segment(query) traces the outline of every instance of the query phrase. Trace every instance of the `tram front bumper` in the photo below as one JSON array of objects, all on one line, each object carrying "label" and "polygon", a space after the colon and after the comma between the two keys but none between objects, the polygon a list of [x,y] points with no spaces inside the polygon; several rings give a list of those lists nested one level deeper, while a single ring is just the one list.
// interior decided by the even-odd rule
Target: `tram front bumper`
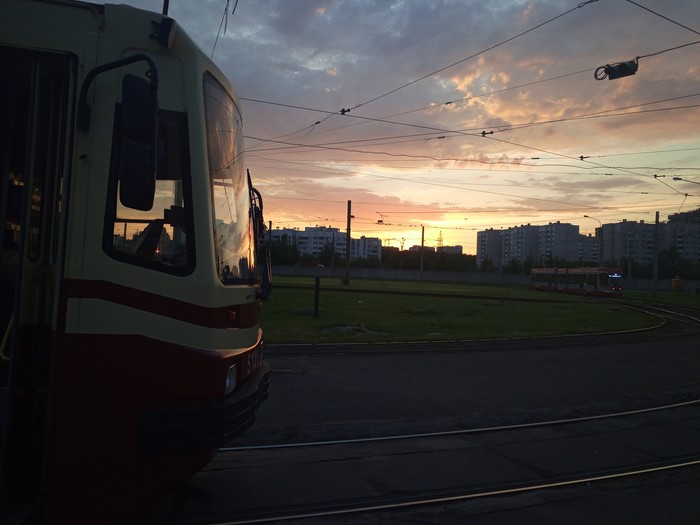
[{"label": "tram front bumper", "polygon": [[240,434],[254,422],[257,410],[268,397],[270,374],[270,367],[264,360],[257,371],[252,375],[233,392],[217,404],[208,406],[151,410],[143,413],[139,419],[139,443],[142,450],[148,452],[172,452],[216,449]]}]

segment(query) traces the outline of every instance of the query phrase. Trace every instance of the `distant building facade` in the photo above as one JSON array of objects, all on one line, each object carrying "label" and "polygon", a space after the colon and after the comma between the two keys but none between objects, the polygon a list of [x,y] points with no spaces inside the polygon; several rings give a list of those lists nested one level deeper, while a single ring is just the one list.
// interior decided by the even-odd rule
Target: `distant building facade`
[{"label": "distant building facade", "polygon": [[556,222],[543,226],[536,227],[538,232],[538,238],[537,259],[543,263],[550,265],[552,260],[563,259],[573,261],[579,261],[582,255],[580,241],[579,226],[567,223]]},{"label": "distant building facade", "polygon": [[529,258],[538,256],[539,244],[539,226],[533,226],[528,224],[517,227],[512,227],[502,231],[501,240],[501,257],[498,266],[501,267],[508,265],[511,261],[523,262]]},{"label": "distant building facade", "polygon": [[669,223],[684,223],[700,225],[700,207],[698,209],[686,212],[679,213],[673,214],[668,216]]},{"label": "distant building facade", "polygon": [[382,249],[381,240],[377,238],[370,238],[363,236],[359,239],[351,239],[351,258],[355,259],[359,258],[364,259],[375,258],[381,261],[381,253]]},{"label": "distant building facade", "polygon": [[[307,227],[303,230],[285,228],[272,230],[270,234],[273,242],[284,243],[297,248],[302,255],[318,256],[329,246],[333,248],[336,256],[340,258],[345,257],[346,251],[346,233],[336,228],[317,226],[315,227]],[[382,247],[380,238],[363,237],[359,239],[351,239],[351,247],[350,252],[351,258],[376,258],[380,260]]]},{"label": "distant building facade", "polygon": [[279,229],[275,229],[271,231],[271,238],[273,242],[285,243],[285,244],[296,247],[301,255],[318,255],[322,253],[326,246],[333,246],[337,255],[344,256],[346,252],[346,235],[337,228],[319,226],[315,227],[307,227],[303,230],[287,228]]},{"label": "distant building facade", "polygon": [[671,247],[675,248],[680,256],[684,258],[700,264],[700,222],[680,222],[670,221],[661,227],[660,238],[660,246],[669,248]]},{"label": "distant building facade", "polygon": [[407,250],[410,252],[418,252],[420,253],[421,251],[434,253],[435,251],[435,247],[417,245],[413,245]]},{"label": "distant building facade", "polygon": [[499,265],[501,258],[501,244],[500,240],[502,231],[491,229],[477,232],[477,251],[476,262],[478,268],[484,268],[488,261],[489,262],[495,265]]},{"label": "distant building facade", "polygon": [[488,259],[497,267],[503,267],[514,260],[521,264],[530,259],[535,265],[548,266],[553,261],[563,260],[571,263],[588,264],[606,264],[617,265],[624,259],[632,260],[641,265],[653,265],[656,252],[674,248],[681,257],[700,264],[700,209],[688,213],[671,215],[668,222],[659,224],[624,220],[617,223],[603,224],[597,228],[595,236],[580,234],[578,225],[557,222],[542,226],[525,225],[499,230],[488,229],[477,233],[477,266],[482,267]]},{"label": "distant building facade", "polygon": [[598,238],[589,234],[590,235],[579,235],[579,256],[577,260],[582,264],[594,263],[595,266],[601,263],[600,248]]},{"label": "distant building facade", "polygon": [[437,253],[442,253],[456,255],[463,255],[463,246],[459,245],[454,246],[439,246],[435,249]]},{"label": "distant building facade", "polygon": [[650,223],[624,220],[620,223],[604,224],[596,230],[601,248],[602,263],[617,264],[623,257],[644,265],[653,264],[654,258],[654,237],[655,223]]}]

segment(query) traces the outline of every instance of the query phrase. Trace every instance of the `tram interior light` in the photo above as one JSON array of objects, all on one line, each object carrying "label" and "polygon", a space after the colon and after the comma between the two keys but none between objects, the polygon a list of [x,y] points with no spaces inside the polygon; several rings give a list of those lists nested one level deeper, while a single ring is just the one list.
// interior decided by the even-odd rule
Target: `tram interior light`
[{"label": "tram interior light", "polygon": [[228,368],[226,377],[225,386],[225,395],[227,395],[234,391],[237,385],[237,367],[235,364]]}]

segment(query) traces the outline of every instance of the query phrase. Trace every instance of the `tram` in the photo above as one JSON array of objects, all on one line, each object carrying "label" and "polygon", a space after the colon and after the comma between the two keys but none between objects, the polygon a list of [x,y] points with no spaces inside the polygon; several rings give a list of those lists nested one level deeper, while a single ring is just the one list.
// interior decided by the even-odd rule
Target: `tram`
[{"label": "tram", "polygon": [[104,524],[132,519],[208,463],[220,446],[245,430],[268,395],[270,369],[263,357],[263,339],[259,321],[262,301],[270,293],[270,270],[261,198],[244,167],[242,121],[238,100],[229,81],[170,17],[121,5],[98,5],[75,1],[3,0],[0,9],[0,218],[3,233],[0,250],[0,521],[53,524]]},{"label": "tram", "polygon": [[540,290],[547,290],[586,295],[603,296],[621,296],[623,288],[622,283],[622,272],[620,267],[586,267],[582,268],[532,268],[531,273],[531,280],[534,288]]}]

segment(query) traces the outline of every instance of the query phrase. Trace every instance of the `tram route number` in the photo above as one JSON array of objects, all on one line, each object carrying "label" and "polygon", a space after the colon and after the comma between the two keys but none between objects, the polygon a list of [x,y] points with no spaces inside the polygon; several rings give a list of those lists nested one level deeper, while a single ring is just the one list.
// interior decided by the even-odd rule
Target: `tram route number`
[{"label": "tram route number", "polygon": [[252,374],[256,370],[261,366],[263,358],[262,346],[260,345],[254,349],[243,356],[242,360],[242,379],[246,378]]}]

